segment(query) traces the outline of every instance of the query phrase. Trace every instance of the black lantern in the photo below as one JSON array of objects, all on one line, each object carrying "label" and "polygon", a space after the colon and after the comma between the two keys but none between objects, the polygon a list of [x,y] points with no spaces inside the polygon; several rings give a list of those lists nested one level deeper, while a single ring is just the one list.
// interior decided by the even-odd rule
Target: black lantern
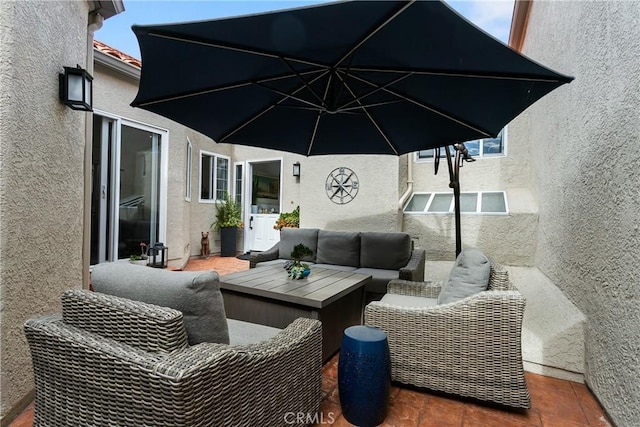
[{"label": "black lantern", "polygon": [[299,178],[300,176],[301,170],[301,166],[299,162],[297,162],[293,164],[293,176]]},{"label": "black lantern", "polygon": [[166,268],[168,263],[168,247],[164,246],[164,244],[160,242],[156,242],[149,250],[149,266],[157,268]]},{"label": "black lantern", "polygon": [[64,66],[65,74],[59,74],[59,93],[61,101],[66,105],[75,110],[88,111],[92,111],[92,76],[78,64],[76,68],[68,67]]}]

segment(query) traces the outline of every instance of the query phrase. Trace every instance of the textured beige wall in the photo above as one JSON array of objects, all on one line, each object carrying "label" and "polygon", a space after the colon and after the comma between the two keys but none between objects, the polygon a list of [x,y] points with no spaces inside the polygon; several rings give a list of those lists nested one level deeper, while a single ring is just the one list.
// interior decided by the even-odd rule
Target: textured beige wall
[{"label": "textured beige wall", "polygon": [[[397,204],[400,196],[398,190],[398,158],[394,156],[368,155],[352,156],[318,156],[306,158],[301,162],[303,169],[300,186],[301,227],[318,228],[330,230],[381,231],[396,231],[398,226],[398,213]],[[325,183],[328,176],[333,170],[340,167],[345,167],[354,171],[358,177],[360,187],[356,197],[351,202],[340,205],[330,200],[325,191]]]},{"label": "textured beige wall", "polygon": [[74,1],[62,2],[13,2],[1,1],[0,6],[1,43],[0,48],[0,86],[2,90],[0,101],[0,204],[1,360],[1,401],[0,414],[3,418],[34,387],[31,361],[22,325],[27,318],[60,311],[59,298],[64,289],[82,287],[83,262],[82,258],[83,236],[84,159],[85,121],[92,117],[88,113],[71,110],[58,101],[58,75],[65,66],[81,65],[87,69],[87,27],[89,6],[87,2]]},{"label": "textured beige wall", "polygon": [[535,1],[532,8],[523,52],[556,69],[576,77],[575,81],[550,94],[516,120],[522,131],[511,138],[524,138],[531,147],[531,171],[540,211],[536,263],[540,270],[556,283],[586,316],[586,381],[618,426],[640,426],[640,383],[637,376],[640,370],[640,314],[638,297],[640,290],[640,229],[638,223],[640,208],[640,150],[640,6],[640,2],[555,2]]},{"label": "textured beige wall", "polygon": [[[509,215],[489,215],[461,214],[461,238],[463,247],[478,247],[504,264],[527,266],[532,265],[535,252],[535,236],[538,219],[537,203],[534,196],[529,189],[530,179],[529,148],[526,141],[516,138],[511,138],[511,128],[519,125],[508,125],[506,140],[506,156],[478,158],[472,163],[465,162],[460,170],[460,184],[462,192],[487,191],[506,191]],[[435,261],[442,260],[453,260],[455,256],[455,220],[453,214],[406,214],[404,218],[404,230],[410,233],[416,240],[418,245],[427,251],[427,259]],[[434,161],[413,161],[414,192],[451,192],[449,185],[449,173],[445,157],[440,162],[438,174],[434,174]],[[402,163],[406,163],[406,158],[403,158]]]}]

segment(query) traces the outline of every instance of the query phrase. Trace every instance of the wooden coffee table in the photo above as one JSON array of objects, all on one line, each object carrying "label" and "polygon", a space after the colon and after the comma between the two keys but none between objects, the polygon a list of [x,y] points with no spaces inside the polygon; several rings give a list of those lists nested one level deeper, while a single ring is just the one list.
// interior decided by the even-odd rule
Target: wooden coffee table
[{"label": "wooden coffee table", "polygon": [[349,326],[361,324],[362,309],[364,296],[364,286],[372,276],[311,266],[311,273],[307,278],[299,280],[289,279],[281,263],[269,266],[259,267],[227,275],[220,277],[220,285],[224,299],[226,315],[230,318],[280,328],[284,328],[297,318],[302,317],[317,319],[322,322],[323,334],[323,360],[327,360],[339,350],[343,332]]}]

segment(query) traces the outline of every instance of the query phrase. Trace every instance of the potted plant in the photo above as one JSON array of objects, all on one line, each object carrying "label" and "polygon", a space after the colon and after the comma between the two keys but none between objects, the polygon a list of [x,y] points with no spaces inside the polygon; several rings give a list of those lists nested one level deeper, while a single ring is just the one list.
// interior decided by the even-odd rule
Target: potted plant
[{"label": "potted plant", "polygon": [[242,227],[241,208],[239,204],[227,192],[223,200],[216,200],[216,206],[217,210],[214,221],[210,226],[216,231],[220,231],[221,243],[221,256],[235,256],[237,252],[236,247],[238,228]]},{"label": "potted plant", "polygon": [[313,255],[313,251],[301,243],[296,245],[290,255],[293,260],[285,264],[285,268],[287,268],[289,277],[293,279],[301,279],[308,276],[310,273],[309,265],[305,263],[301,262],[302,258]]},{"label": "potted plant", "polygon": [[148,253],[149,245],[143,242],[140,243],[141,255],[132,254],[129,259],[130,263],[134,264],[143,265],[148,265]]},{"label": "potted plant", "polygon": [[286,227],[293,228],[299,228],[299,221],[300,209],[299,205],[296,209],[289,213],[284,212],[280,214],[278,219],[275,224],[273,228],[277,230],[281,230],[281,229]]}]

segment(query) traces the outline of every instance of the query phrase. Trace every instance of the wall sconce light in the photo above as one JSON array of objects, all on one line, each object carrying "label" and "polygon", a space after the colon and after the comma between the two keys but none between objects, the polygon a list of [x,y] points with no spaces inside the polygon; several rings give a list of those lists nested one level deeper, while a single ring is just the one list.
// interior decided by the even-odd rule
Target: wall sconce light
[{"label": "wall sconce light", "polygon": [[298,178],[300,177],[301,167],[300,163],[298,162],[297,162],[293,164],[293,176]]},{"label": "wall sconce light", "polygon": [[76,68],[64,66],[65,73],[59,74],[59,92],[60,100],[66,105],[75,110],[88,111],[92,111],[92,83],[93,77],[78,64]]}]

